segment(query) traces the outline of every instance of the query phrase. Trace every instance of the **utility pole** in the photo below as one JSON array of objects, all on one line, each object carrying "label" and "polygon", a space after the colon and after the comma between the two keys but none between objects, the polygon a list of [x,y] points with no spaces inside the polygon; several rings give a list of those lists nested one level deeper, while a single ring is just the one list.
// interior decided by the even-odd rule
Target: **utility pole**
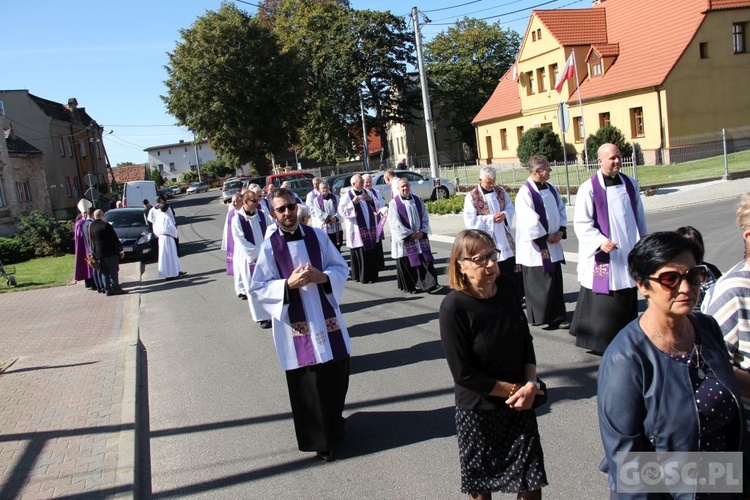
[{"label": "utility pole", "polygon": [[361,116],[363,135],[363,166],[365,171],[368,172],[370,171],[369,164],[369,149],[365,116],[363,96],[362,92],[360,87],[359,95],[360,99]]},{"label": "utility pole", "polygon": [[201,176],[200,167],[200,163],[198,153],[198,147],[196,142],[197,140],[196,136],[194,134],[194,151],[196,162],[199,181],[200,182],[202,181]]},{"label": "utility pole", "polygon": [[412,16],[414,27],[420,82],[422,88],[423,106],[429,154],[431,176],[436,179],[439,178],[437,153],[434,134],[433,121],[431,110],[426,73],[424,65],[423,56],[421,34],[419,24],[419,12],[416,6],[412,8]]}]

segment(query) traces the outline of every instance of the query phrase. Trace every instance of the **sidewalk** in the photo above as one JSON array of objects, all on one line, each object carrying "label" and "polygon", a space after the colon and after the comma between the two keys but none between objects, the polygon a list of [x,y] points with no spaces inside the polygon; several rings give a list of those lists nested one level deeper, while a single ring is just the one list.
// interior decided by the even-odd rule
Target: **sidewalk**
[{"label": "sidewalk", "polygon": [[[68,286],[2,294],[0,300],[2,315],[2,331],[0,343],[0,499],[36,499],[75,495],[105,497],[133,498],[135,479],[135,388],[139,298],[137,294],[110,297],[88,290],[80,283]],[[140,263],[121,264],[121,281],[126,289],[140,280]]]},{"label": "sidewalk", "polygon": [[[725,181],[721,180],[698,184],[694,184],[660,189],[652,196],[641,196],[646,213],[690,206],[703,203],[735,198],[739,201],[740,195],[750,192],[750,178],[737,179],[739,180]],[[456,234],[465,228],[461,213],[441,216],[431,216],[430,223],[433,234],[430,239],[451,244]],[[572,225],[574,210],[575,196],[573,196],[572,204],[567,207],[568,224]]]}]

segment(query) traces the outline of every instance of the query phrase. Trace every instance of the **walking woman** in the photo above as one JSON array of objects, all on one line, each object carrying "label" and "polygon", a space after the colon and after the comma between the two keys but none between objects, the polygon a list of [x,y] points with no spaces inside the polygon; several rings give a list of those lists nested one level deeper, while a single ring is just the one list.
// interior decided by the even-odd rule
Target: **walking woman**
[{"label": "walking woman", "polygon": [[499,254],[489,233],[475,229],[459,232],[452,249],[449,264],[449,280],[452,290],[442,302],[439,315],[440,333],[446,356],[455,384],[456,422],[461,472],[461,490],[473,499],[491,500],[492,492],[517,493],[519,499],[541,499],[541,489],[547,482],[535,411],[531,408],[535,397],[542,394],[537,383],[535,353],[526,318],[510,276],[500,274],[497,262]]},{"label": "walking woman", "polygon": [[[707,268],[701,264],[703,253],[696,243],[675,232],[657,232],[640,239],[628,256],[629,273],[648,302],[646,311],[620,331],[604,353],[598,373],[598,397],[599,423],[605,454],[602,470],[608,473],[612,498],[704,498],[691,492],[659,496],[632,495],[617,489],[618,468],[623,452],[733,452],[746,450],[739,385],[734,375],[718,323],[709,316],[692,312],[699,295],[700,285],[707,279]],[[742,498],[739,494],[720,498]]]}]

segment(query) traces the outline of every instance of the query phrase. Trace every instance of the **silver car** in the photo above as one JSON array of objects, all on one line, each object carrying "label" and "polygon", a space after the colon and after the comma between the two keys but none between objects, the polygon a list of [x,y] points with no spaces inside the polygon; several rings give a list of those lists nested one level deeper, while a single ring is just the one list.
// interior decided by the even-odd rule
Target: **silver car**
[{"label": "silver car", "polygon": [[[393,172],[399,178],[403,177],[409,180],[412,193],[417,196],[426,201],[448,198],[455,195],[456,190],[455,186],[452,182],[445,178],[434,179],[413,171],[407,170],[397,170]],[[373,181],[373,187],[383,196],[385,200],[390,200],[391,186],[385,183],[384,172],[372,173]],[[346,186],[341,189],[342,196],[350,190],[352,186]]]},{"label": "silver car", "polygon": [[233,195],[241,191],[243,187],[243,181],[236,179],[226,180],[221,189],[221,197],[224,204],[229,203],[231,200]]},{"label": "silver car", "polygon": [[203,192],[207,192],[209,188],[207,182],[192,182],[186,191],[186,194],[193,194]]}]

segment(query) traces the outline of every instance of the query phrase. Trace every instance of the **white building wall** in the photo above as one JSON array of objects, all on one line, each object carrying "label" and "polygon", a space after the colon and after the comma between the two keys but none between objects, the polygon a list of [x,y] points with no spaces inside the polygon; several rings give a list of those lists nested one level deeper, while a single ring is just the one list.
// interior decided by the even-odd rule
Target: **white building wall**
[{"label": "white building wall", "polygon": [[149,167],[157,169],[161,171],[163,176],[169,181],[179,181],[179,176],[183,173],[191,171],[195,171],[198,164],[202,165],[209,161],[218,158],[206,140],[196,144],[181,141],[181,142],[173,144],[152,147],[145,150],[148,154],[148,159]]}]

